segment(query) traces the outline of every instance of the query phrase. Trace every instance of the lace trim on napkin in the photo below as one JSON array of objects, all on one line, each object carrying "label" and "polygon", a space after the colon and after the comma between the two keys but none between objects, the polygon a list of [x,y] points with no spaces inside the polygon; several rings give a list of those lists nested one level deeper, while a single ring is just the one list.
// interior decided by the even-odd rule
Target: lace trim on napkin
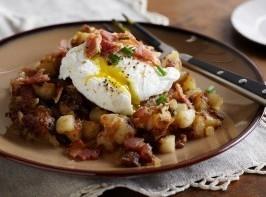
[{"label": "lace trim on napkin", "polygon": [[114,185],[108,184],[97,184],[91,185],[76,192],[70,195],[72,197],[97,197],[101,195],[106,191],[118,187],[122,187],[127,188],[140,193],[144,195],[155,197],[164,196],[168,196],[173,195],[179,192],[181,192],[191,187],[199,188],[205,190],[211,190],[215,191],[220,190],[226,191],[228,187],[232,181],[236,181],[239,180],[240,176],[244,174],[244,173],[251,174],[266,175],[266,163],[261,163],[256,165],[240,171],[234,173],[230,175],[222,175],[210,177],[206,177],[183,185],[177,185],[173,184],[164,190],[160,191],[151,191],[144,188],[135,187],[131,185],[123,184],[118,184]]}]

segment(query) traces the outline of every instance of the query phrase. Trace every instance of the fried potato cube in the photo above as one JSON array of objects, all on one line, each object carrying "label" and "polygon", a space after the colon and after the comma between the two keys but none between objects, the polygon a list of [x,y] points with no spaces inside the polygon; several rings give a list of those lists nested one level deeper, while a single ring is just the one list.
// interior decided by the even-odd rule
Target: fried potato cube
[{"label": "fried potato cube", "polygon": [[182,88],[184,92],[186,92],[190,90],[193,90],[197,88],[196,86],[196,82],[194,78],[190,75],[187,75],[187,76],[182,83]]},{"label": "fried potato cube", "polygon": [[180,70],[181,70],[182,66],[182,65],[179,54],[177,51],[173,51],[167,55],[166,56],[162,61],[162,66],[165,67],[174,67]]},{"label": "fried potato cube", "polygon": [[56,131],[60,134],[64,134],[68,132],[70,132],[74,130],[75,130],[75,117],[72,115],[63,115],[65,116],[61,116],[56,122]]},{"label": "fried potato cube", "polygon": [[101,127],[99,123],[92,121],[83,121],[82,126],[82,135],[84,138],[88,140],[96,138],[101,129]]},{"label": "fried potato cube", "polygon": [[164,137],[159,140],[159,149],[160,153],[171,153],[175,151],[175,136],[173,135],[168,135]]},{"label": "fried potato cube", "polygon": [[171,111],[175,114],[176,114],[181,111],[185,111],[189,109],[188,108],[187,104],[183,103],[178,103],[175,99],[171,99],[173,100],[170,100],[169,105]]},{"label": "fried potato cube", "polygon": [[223,98],[216,93],[214,92],[212,93],[207,94],[208,100],[208,104],[209,102],[210,107],[218,111],[219,111],[223,103]]},{"label": "fried potato cube", "polygon": [[76,33],[75,34],[72,38],[71,41],[71,45],[73,46],[77,46],[83,43],[84,42],[85,42],[89,35],[89,33],[85,32],[80,32],[80,31]]},{"label": "fried potato cube", "polygon": [[210,136],[214,135],[215,130],[214,127],[210,126],[207,126],[205,129],[205,136]]},{"label": "fried potato cube", "polygon": [[208,108],[208,101],[207,97],[205,97],[203,93],[200,93],[196,95],[193,99],[193,103],[196,110],[197,111],[206,111]]},{"label": "fried potato cube", "polygon": [[205,122],[206,126],[211,126],[215,128],[219,127],[220,125],[221,127],[222,121],[219,119],[215,118],[210,115],[206,115],[205,118],[206,119]]},{"label": "fried potato cube", "polygon": [[97,144],[103,146],[106,150],[111,151],[114,149],[115,145],[119,144],[120,145],[124,143],[124,140],[135,135],[135,129],[129,124],[129,120],[128,117],[116,114],[106,114],[101,116],[101,124],[102,124],[104,128],[97,136]]},{"label": "fried potato cube", "polygon": [[59,134],[63,134],[65,135],[73,142],[80,139],[81,135],[81,127],[82,129],[81,121],[79,120],[75,120],[75,117],[72,115],[64,115],[59,118],[56,123],[56,130]]},{"label": "fried potato cube", "polygon": [[192,125],[193,122],[195,118],[195,110],[191,109],[187,109],[189,110],[183,110],[179,112],[175,115],[175,124],[178,125],[179,128],[186,128]]},{"label": "fried potato cube", "polygon": [[204,117],[200,115],[196,115],[195,119],[192,125],[194,136],[197,138],[204,137],[205,133],[205,128],[206,124],[205,123],[205,119]]}]

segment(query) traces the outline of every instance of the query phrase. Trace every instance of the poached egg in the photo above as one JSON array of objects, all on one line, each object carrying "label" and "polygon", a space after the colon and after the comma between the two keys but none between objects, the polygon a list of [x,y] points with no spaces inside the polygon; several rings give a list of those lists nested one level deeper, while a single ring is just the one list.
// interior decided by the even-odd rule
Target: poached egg
[{"label": "poached egg", "polygon": [[108,64],[105,58],[98,55],[92,58],[85,57],[85,44],[81,44],[81,45],[71,48],[63,59],[60,67],[59,78],[62,79],[70,78],[73,84],[81,94],[83,94],[87,99],[104,109],[117,113],[127,115],[132,115],[134,111],[134,107],[139,105],[141,101],[144,101],[148,99],[152,96],[158,95],[169,90],[174,82],[179,79],[180,73],[178,69],[171,67],[163,68],[167,73],[163,76],[158,75],[156,70],[157,68],[143,61],[129,57],[124,57],[119,61],[117,65],[108,65]]}]

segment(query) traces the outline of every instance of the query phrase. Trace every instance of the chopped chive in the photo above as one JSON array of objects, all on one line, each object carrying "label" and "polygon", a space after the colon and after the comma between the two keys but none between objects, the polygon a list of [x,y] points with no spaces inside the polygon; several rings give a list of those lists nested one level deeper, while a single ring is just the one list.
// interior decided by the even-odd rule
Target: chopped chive
[{"label": "chopped chive", "polygon": [[158,75],[160,76],[164,76],[168,73],[160,66],[156,66],[157,70],[156,70]]},{"label": "chopped chive", "polygon": [[134,48],[132,47],[124,47],[120,50],[125,56],[129,57],[133,57],[132,56],[134,52]]},{"label": "chopped chive", "polygon": [[167,99],[165,95],[161,95],[156,99],[156,103],[157,105],[166,103],[167,101]]},{"label": "chopped chive", "polygon": [[207,94],[211,93],[216,92],[215,87],[211,85],[212,86],[210,86],[206,89],[206,93],[209,93]]},{"label": "chopped chive", "polygon": [[110,54],[108,57],[108,63],[112,64],[113,65],[117,65],[122,58],[119,56],[115,54]]}]

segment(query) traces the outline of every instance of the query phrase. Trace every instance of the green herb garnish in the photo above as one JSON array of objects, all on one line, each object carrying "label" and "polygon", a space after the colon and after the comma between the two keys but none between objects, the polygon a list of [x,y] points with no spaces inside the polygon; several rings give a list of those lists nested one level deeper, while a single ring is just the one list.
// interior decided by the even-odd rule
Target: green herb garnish
[{"label": "green herb garnish", "polygon": [[210,86],[206,89],[206,93],[208,93],[208,94],[216,92],[215,87],[211,85],[212,86]]},{"label": "green herb garnish", "polygon": [[122,57],[119,56],[115,54],[110,54],[108,57],[108,63],[110,63],[112,65],[117,65],[122,58]]},{"label": "green herb garnish", "polygon": [[156,68],[156,71],[159,76],[164,76],[168,73],[160,66],[156,66],[157,70]]},{"label": "green herb garnish", "polygon": [[132,47],[124,47],[119,51],[122,52],[125,56],[129,57],[133,57],[132,56],[134,52],[134,48]]},{"label": "green herb garnish", "polygon": [[167,97],[165,95],[161,95],[156,99],[156,103],[157,105],[166,103],[167,101]]}]

